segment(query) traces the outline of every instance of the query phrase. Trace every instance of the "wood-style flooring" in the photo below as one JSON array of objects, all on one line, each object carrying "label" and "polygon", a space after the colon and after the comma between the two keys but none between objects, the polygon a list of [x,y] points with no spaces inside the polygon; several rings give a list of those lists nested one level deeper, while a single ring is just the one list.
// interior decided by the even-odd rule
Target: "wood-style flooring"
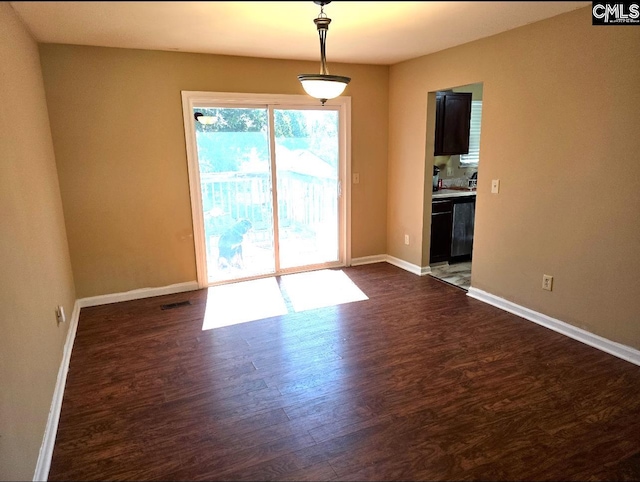
[{"label": "wood-style flooring", "polygon": [[[469,297],[463,291],[429,276],[419,277],[385,263],[343,269],[370,299],[205,331],[201,331],[208,290],[197,291],[82,309],[72,355],[49,480],[640,480],[640,367],[632,364]],[[160,306],[185,301],[192,303],[163,311]]]}]

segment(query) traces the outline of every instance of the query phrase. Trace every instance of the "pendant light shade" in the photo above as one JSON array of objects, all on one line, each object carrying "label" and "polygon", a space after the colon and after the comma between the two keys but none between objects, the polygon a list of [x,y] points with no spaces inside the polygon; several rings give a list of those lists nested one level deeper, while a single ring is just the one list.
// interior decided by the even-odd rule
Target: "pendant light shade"
[{"label": "pendant light shade", "polygon": [[297,76],[299,79],[305,91],[311,96],[320,99],[328,100],[337,97],[343,93],[350,80],[348,77],[332,75],[306,74]]},{"label": "pendant light shade", "polygon": [[315,1],[315,3],[321,6],[321,11],[318,17],[314,21],[317,27],[320,40],[321,66],[319,74],[300,74],[298,78],[307,94],[315,98],[319,98],[323,106],[328,99],[335,98],[342,94],[351,79],[349,77],[334,75],[330,75],[326,66],[326,36],[331,19],[324,14],[323,7],[330,1]]}]

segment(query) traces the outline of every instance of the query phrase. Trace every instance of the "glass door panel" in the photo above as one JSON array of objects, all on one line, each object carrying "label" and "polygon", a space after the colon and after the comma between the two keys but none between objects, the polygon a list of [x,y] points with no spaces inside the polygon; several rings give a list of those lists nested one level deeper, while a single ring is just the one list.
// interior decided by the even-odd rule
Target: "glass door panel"
[{"label": "glass door panel", "polygon": [[206,250],[208,280],[210,284],[225,281],[269,274],[276,272],[275,259],[271,165],[268,131],[268,110],[264,108],[199,108],[194,109],[197,152],[200,178]]},{"label": "glass door panel", "polygon": [[338,127],[339,113],[335,110],[312,110],[274,109],[275,151],[275,165],[277,182],[279,267],[284,270],[292,268],[329,263],[339,261],[339,151]]}]

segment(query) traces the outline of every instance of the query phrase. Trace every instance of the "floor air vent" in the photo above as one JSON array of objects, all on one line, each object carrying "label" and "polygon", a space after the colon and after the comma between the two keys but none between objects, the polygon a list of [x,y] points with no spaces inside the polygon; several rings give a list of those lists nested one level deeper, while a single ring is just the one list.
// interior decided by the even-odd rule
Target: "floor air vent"
[{"label": "floor air vent", "polygon": [[168,304],[162,305],[161,308],[163,310],[172,309],[184,306],[191,305],[191,302],[187,300],[188,301],[184,301]]}]

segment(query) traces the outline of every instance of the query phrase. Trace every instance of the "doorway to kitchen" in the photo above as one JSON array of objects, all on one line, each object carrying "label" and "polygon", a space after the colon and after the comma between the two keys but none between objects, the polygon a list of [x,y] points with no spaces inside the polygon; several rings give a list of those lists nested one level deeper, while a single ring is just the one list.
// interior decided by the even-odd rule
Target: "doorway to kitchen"
[{"label": "doorway to kitchen", "polygon": [[431,276],[468,291],[471,284],[472,259],[475,224],[476,191],[480,157],[480,142],[483,96],[483,83],[476,83],[436,92],[435,146],[432,166],[428,166],[429,171],[433,168],[431,232],[429,262]]},{"label": "doorway to kitchen", "polygon": [[338,99],[321,107],[316,101],[305,96],[282,96],[183,92],[183,106],[192,206],[198,282],[200,287],[310,270],[344,266],[347,260],[348,236],[347,227],[348,195],[345,191],[347,166],[348,98]]}]

